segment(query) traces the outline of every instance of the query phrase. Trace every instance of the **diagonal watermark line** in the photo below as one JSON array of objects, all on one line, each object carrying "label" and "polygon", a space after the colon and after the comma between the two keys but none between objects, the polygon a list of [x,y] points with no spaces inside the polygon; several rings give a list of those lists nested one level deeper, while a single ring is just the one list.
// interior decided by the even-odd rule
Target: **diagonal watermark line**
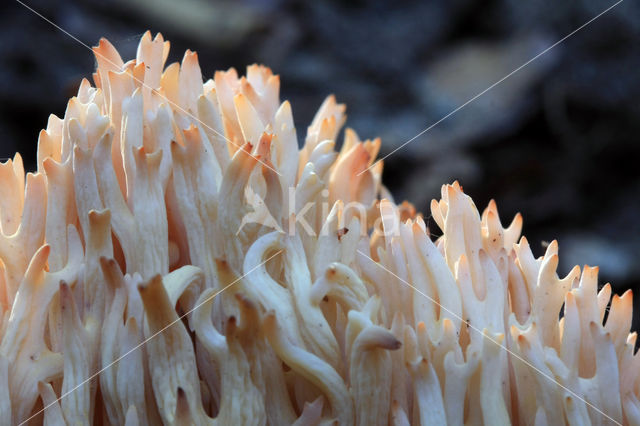
[{"label": "diagonal watermark line", "polygon": [[123,359],[172,326],[181,321],[187,316],[203,305],[207,303],[257,269],[264,265],[272,259],[282,253],[283,248],[259,264],[252,268],[247,272],[210,296],[187,312],[165,326],[113,361],[109,364],[93,374],[79,384],[63,394],[58,398],[41,409],[25,420],[21,422],[18,426],[22,426],[58,402],[98,376],[105,371]]},{"label": "diagonal watermark line", "polygon": [[602,415],[616,424],[622,426],[622,424],[617,421],[564,385],[560,383],[551,376],[538,368],[522,357],[512,351],[504,345],[493,338],[476,327],[472,325],[457,314],[441,304],[390,270],[380,263],[376,261],[359,249],[356,249],[358,253],[371,261],[382,269],[390,274],[412,289],[432,302],[453,316],[461,321],[468,327],[482,335],[486,338],[535,371],[560,387]]},{"label": "diagonal watermark line", "polygon": [[[131,75],[133,79],[144,87],[149,89],[163,99],[172,106],[182,112],[226,141],[240,149],[243,147],[225,136],[202,121],[191,113],[180,106],[163,95],[155,89],[146,84],[135,76]],[[14,0],[59,30],[81,45],[90,50],[95,55],[99,56],[107,62],[117,68],[119,67],[115,63],[105,56],[96,52],[88,45],[67,31],[20,0]],[[264,166],[273,171],[278,175],[282,177],[282,174],[264,162],[259,158],[250,153],[248,154]]]},{"label": "diagonal watermark line", "polygon": [[359,176],[407,145],[427,132],[477,99],[515,74],[551,50],[556,47],[599,18],[625,0],[618,0],[618,1],[571,32],[524,63],[465,102],[432,124],[410,139],[403,143],[392,151],[376,161],[356,175]]}]

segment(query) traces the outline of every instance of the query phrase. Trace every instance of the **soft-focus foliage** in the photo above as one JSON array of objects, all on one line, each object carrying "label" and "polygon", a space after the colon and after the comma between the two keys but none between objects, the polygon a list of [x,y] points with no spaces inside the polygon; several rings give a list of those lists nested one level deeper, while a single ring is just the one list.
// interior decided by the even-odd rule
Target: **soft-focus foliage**
[{"label": "soft-focus foliage", "polygon": [[[125,63],[105,39],[96,48],[95,88],[86,79],[68,104],[64,119],[52,116],[39,138],[37,173],[25,175],[19,154],[0,166],[0,423],[17,424],[31,417],[35,424],[321,424],[537,424],[640,424],[640,358],[634,354],[635,333],[630,334],[632,293],[612,297],[609,284],[598,290],[597,268],[576,267],[564,278],[557,277],[558,245],[553,241],[542,258],[535,259],[521,231],[520,215],[505,229],[492,202],[481,215],[457,182],[443,187],[441,200],[433,200],[430,215],[444,234],[433,243],[424,221],[407,202],[397,206],[381,184],[382,163],[374,163],[381,141],[362,141],[349,129],[339,152],[334,149],[336,137],[345,121],[345,107],[328,96],[309,127],[301,151],[289,103],[279,101],[279,78],[263,66],[248,66],[246,78],[229,69],[204,83],[195,52],[186,52],[182,64],[164,65],[170,44],[147,33],[141,40],[136,59]],[[256,210],[258,199],[274,221],[266,226],[242,220]]]}]

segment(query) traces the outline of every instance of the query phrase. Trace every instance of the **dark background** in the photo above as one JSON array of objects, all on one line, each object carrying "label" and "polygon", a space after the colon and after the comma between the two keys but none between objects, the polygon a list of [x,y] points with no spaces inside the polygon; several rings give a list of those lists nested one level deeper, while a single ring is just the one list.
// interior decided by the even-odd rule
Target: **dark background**
[{"label": "dark background", "polygon": [[[347,105],[348,123],[363,138],[382,137],[384,156],[610,6],[614,0],[582,0],[567,2],[539,0],[443,1],[390,3],[380,2],[297,2],[276,0],[235,2],[126,0],[46,1],[25,0],[27,4],[88,45],[95,45],[102,35],[110,39],[125,60],[134,57],[138,40],[146,29],[161,33],[173,43],[169,62],[180,60],[185,49],[197,50],[205,80],[216,70],[234,66],[240,71],[253,62],[265,63],[282,76],[281,98],[291,100],[300,140],[324,96],[332,92]],[[440,185],[458,178],[481,210],[495,197],[505,224],[519,211],[524,215],[524,230],[536,255],[542,254],[545,242],[559,239],[562,275],[574,264],[600,265],[601,284],[610,281],[618,294],[629,288],[636,290],[636,313],[640,307],[640,182],[637,163],[640,157],[640,1],[627,0],[385,160],[385,181],[399,201],[407,198],[428,215],[428,201],[439,196]],[[11,157],[16,150],[23,154],[27,168],[33,171],[38,130],[45,127],[50,112],[63,117],[67,99],[75,94],[81,78],[90,76],[95,64],[91,52],[13,0],[0,5],[0,157]]]}]

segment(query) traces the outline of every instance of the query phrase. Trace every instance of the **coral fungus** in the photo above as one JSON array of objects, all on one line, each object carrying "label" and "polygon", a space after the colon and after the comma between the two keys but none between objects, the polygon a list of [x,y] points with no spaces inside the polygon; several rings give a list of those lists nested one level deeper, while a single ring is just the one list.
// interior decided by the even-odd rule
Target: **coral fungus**
[{"label": "coral fungus", "polygon": [[294,424],[471,424],[640,424],[640,357],[634,353],[636,334],[631,332],[632,293],[612,297],[608,283],[598,291],[597,268],[576,266],[564,279],[557,276],[558,246],[554,241],[537,260],[521,232],[520,214],[504,229],[493,201],[481,215],[458,183],[443,186],[441,199],[431,202],[431,216],[444,235],[433,240],[423,219],[409,203],[395,204],[381,182],[382,162],[375,162],[381,140],[363,141],[349,128],[338,152],[335,140],[345,121],[345,107],[328,96],[309,127],[301,150],[289,103],[279,101],[279,77],[263,66],[250,65],[244,78],[231,69],[203,82],[196,53],[187,51],[181,64],[165,65],[170,43],[145,33],[134,60],[125,62],[105,39],[94,50],[98,62],[93,85],[84,79],[61,119],[52,115],[38,139],[37,172],[25,174],[20,155],[0,165],[0,423],[5,424]]}]

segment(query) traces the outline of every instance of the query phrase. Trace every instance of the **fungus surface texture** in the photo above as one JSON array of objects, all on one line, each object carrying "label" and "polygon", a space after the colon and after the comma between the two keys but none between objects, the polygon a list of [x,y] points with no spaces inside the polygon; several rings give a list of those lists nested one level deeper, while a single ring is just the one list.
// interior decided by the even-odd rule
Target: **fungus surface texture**
[{"label": "fungus surface texture", "polygon": [[25,174],[20,154],[0,165],[0,424],[218,425],[354,425],[537,425],[640,424],[640,357],[634,353],[636,334],[631,332],[632,292],[612,296],[610,284],[598,287],[598,267],[575,267],[565,277],[558,277],[558,243],[550,243],[542,257],[535,258],[522,232],[522,216],[518,215],[504,228],[493,201],[480,213],[458,183],[442,186],[441,199],[432,201],[428,221],[407,202],[397,204],[380,181],[384,163],[376,161],[380,139],[362,141],[348,128],[338,150],[336,139],[345,122],[345,107],[329,95],[304,133],[295,127],[290,104],[279,100],[279,77],[263,66],[250,65],[242,78],[233,68],[203,80],[196,53],[187,51],[181,63],[165,66],[170,43],[147,32],[141,39],[135,59],[125,62],[106,39],[94,48],[97,64],[92,83],[84,79],[61,119],[53,115],[38,137],[37,172]]}]

